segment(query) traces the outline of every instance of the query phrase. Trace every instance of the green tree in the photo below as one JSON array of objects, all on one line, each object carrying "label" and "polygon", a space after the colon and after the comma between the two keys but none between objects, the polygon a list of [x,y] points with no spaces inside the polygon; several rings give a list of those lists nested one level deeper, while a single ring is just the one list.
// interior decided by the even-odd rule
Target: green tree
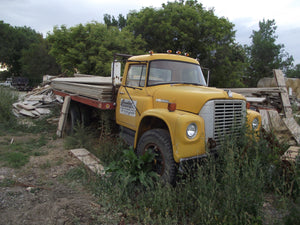
[{"label": "green tree", "polygon": [[300,64],[298,64],[286,72],[286,76],[292,78],[300,78]]},{"label": "green tree", "polygon": [[31,85],[34,86],[42,82],[42,76],[48,74],[52,75],[56,75],[60,73],[60,68],[53,57],[48,54],[49,50],[49,48],[48,44],[46,40],[41,38],[40,42],[31,44],[28,49],[23,49],[22,52],[22,56],[20,60],[20,62],[22,66],[22,76],[27,77],[28,77]]},{"label": "green tree", "polygon": [[118,19],[118,21],[114,16],[107,14],[105,14],[104,17],[104,22],[108,27],[113,26],[118,27],[121,31],[126,25],[126,21],[127,21],[125,17],[121,14],[119,14]]},{"label": "green tree", "polygon": [[37,33],[36,31],[28,27],[13,27],[7,24],[0,20],[0,56],[1,62],[6,64],[9,68],[10,75],[18,76],[22,75],[21,70],[22,72],[22,66],[20,60],[22,56],[22,50],[28,48],[33,43],[37,43],[42,37],[42,35]]},{"label": "green tree", "polygon": [[272,69],[282,69],[284,73],[289,70],[292,65],[293,57],[288,54],[284,49],[284,44],[275,44],[278,37],[275,33],[277,28],[274,20],[264,20],[259,22],[259,31],[253,31],[251,36],[252,40],[252,45],[248,49],[250,65],[248,72],[249,76],[248,86],[255,86],[260,79],[264,77],[268,77],[272,76]]},{"label": "green tree", "polygon": [[64,26],[59,27],[54,27],[52,34],[48,34],[48,40],[51,46],[50,53],[55,59],[65,73],[70,74],[77,72],[96,75],[106,76],[110,76],[111,64],[114,53],[139,54],[143,52],[144,41],[139,37],[135,38],[130,32],[124,30],[120,30],[116,27],[113,26],[109,27],[100,23],[95,22],[84,25],[80,24],[74,27],[69,28],[69,29]]},{"label": "green tree", "polygon": [[128,14],[127,19],[127,24],[126,29],[130,30],[135,36],[141,35],[147,43],[147,49],[157,52],[165,52],[169,49],[174,51],[178,50],[185,52],[190,53],[191,57],[198,58],[204,67],[208,67],[211,71],[212,85],[222,87],[234,85],[242,86],[240,81],[243,74],[244,68],[246,66],[244,58],[240,59],[245,53],[236,58],[237,48],[234,42],[235,38],[235,32],[233,29],[234,25],[224,18],[219,18],[214,15],[214,11],[203,8],[202,4],[192,0],[187,1],[171,2],[162,5],[162,8],[158,9],[147,7],[138,12],[134,11]]}]

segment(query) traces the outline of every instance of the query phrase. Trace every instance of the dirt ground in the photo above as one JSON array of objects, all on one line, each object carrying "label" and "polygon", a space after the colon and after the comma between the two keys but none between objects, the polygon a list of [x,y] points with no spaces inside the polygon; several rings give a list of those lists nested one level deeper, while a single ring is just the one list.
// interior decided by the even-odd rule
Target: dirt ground
[{"label": "dirt ground", "polygon": [[[76,181],[71,181],[63,177],[67,171],[81,164],[77,159],[72,157],[64,148],[62,139],[48,141],[48,144],[40,149],[46,154],[39,156],[31,156],[29,163],[19,169],[14,169],[6,167],[0,167],[0,225],[37,224],[58,224],[118,224],[120,220],[117,214],[115,217],[107,213],[103,207],[98,203],[96,198],[92,196],[92,194]],[[15,181],[12,185],[5,185],[4,182],[10,181]],[[27,138],[26,137],[14,137],[15,139],[22,138]],[[6,137],[0,137],[0,141]]]}]

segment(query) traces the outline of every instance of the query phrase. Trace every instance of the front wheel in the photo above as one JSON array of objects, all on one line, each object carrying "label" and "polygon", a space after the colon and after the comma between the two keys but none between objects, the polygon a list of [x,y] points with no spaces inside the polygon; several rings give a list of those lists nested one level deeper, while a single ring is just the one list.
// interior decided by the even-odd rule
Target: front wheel
[{"label": "front wheel", "polygon": [[169,133],[165,130],[161,129],[154,129],[145,132],[141,137],[138,144],[137,149],[137,155],[143,155],[147,151],[156,154],[153,163],[153,170],[160,175],[163,181],[174,185],[176,180],[177,169],[177,165],[173,157],[173,153],[171,141]]}]

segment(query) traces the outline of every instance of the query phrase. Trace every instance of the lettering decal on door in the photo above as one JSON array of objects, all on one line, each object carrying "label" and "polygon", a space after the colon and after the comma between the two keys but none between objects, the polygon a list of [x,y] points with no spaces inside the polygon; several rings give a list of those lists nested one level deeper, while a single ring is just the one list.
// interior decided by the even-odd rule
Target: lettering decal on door
[{"label": "lettering decal on door", "polygon": [[129,116],[135,117],[136,115],[136,107],[137,101],[132,101],[128,99],[121,99],[120,104],[120,114],[123,114]]}]

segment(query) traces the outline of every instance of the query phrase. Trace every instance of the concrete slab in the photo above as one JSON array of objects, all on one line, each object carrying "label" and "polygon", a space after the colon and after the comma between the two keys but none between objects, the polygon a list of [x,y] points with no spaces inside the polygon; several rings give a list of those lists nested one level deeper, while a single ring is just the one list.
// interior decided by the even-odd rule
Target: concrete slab
[{"label": "concrete slab", "polygon": [[73,149],[69,151],[71,155],[77,158],[78,159],[87,167],[93,172],[97,174],[102,176],[105,175],[105,171],[103,166],[101,164],[100,160],[94,155],[87,150],[82,148],[83,149]]}]

